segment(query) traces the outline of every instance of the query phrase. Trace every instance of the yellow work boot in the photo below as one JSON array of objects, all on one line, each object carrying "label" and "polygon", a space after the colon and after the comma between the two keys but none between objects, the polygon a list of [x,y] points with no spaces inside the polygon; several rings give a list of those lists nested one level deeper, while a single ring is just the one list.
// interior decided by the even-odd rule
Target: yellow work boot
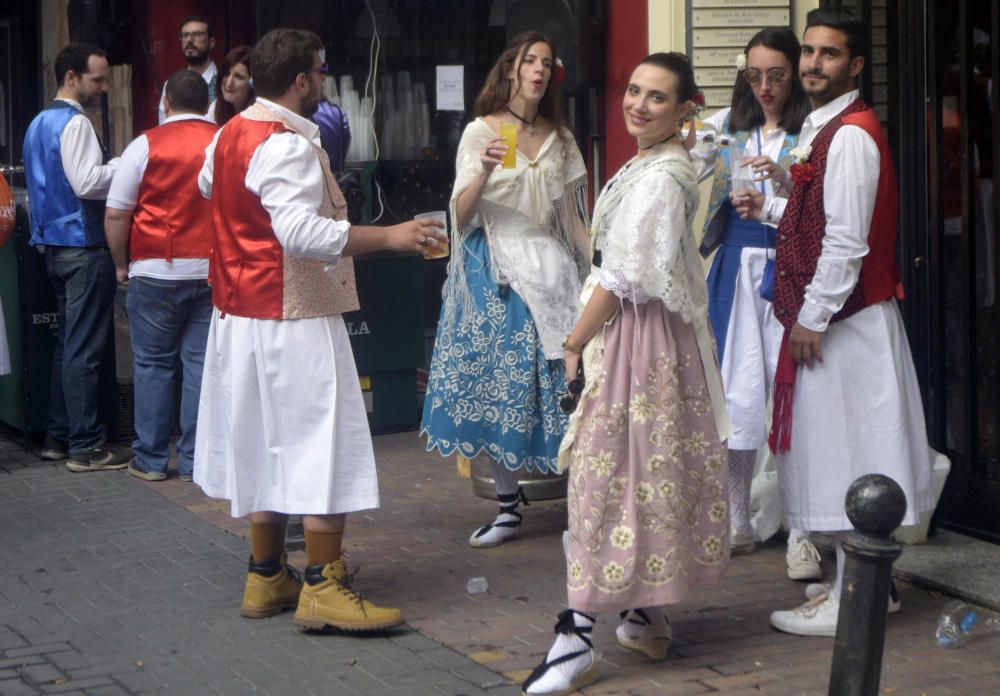
[{"label": "yellow work boot", "polygon": [[392,608],[381,608],[364,599],[351,589],[343,561],[339,559],[324,566],[319,565],[307,566],[305,574],[305,584],[300,595],[294,619],[296,625],[310,629],[320,629],[329,626],[348,631],[371,631],[389,628],[403,623],[402,611]]},{"label": "yellow work boot", "polygon": [[287,609],[296,608],[303,584],[299,572],[287,565],[287,557],[284,553],[279,557],[260,562],[254,562],[252,555],[249,562],[247,581],[240,612],[242,616],[249,618],[263,618],[273,616]]}]

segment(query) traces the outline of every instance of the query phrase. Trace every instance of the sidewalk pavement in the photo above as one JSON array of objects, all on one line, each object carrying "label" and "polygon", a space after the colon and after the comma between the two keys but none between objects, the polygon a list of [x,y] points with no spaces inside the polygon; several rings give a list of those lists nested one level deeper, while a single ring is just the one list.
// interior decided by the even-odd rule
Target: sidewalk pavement
[{"label": "sidewalk pavement", "polygon": [[[372,637],[303,634],[294,629],[289,615],[251,622],[237,616],[248,548],[245,523],[228,517],[226,504],[203,497],[196,486],[175,479],[147,485],[120,472],[69,474],[63,467],[40,463],[11,442],[0,443],[0,521],[0,694],[64,692],[102,694],[152,692],[187,693],[510,694],[550,647],[555,614],[564,608],[565,592],[560,532],[566,526],[564,502],[535,503],[526,508],[522,538],[489,551],[471,549],[465,541],[474,528],[492,519],[496,504],[473,497],[469,480],[456,476],[454,462],[426,452],[413,432],[375,438],[382,498],[381,509],[350,516],[345,546],[351,566],[361,566],[355,586],[379,604],[402,607],[409,628]],[[754,554],[735,558],[724,582],[701,590],[669,612],[675,635],[668,659],[657,664],[618,647],[613,638],[617,617],[602,616],[594,633],[603,680],[585,690],[588,695],[761,694],[826,694],[833,639],[789,636],[769,628],[769,612],[801,603],[804,586],[784,578],[784,547],[774,542]],[[886,695],[1000,694],[1000,634],[981,634],[960,650],[946,651],[933,646],[934,624],[948,598],[902,583],[903,613],[889,617],[881,690]],[[486,577],[489,593],[467,594],[468,579]]]}]

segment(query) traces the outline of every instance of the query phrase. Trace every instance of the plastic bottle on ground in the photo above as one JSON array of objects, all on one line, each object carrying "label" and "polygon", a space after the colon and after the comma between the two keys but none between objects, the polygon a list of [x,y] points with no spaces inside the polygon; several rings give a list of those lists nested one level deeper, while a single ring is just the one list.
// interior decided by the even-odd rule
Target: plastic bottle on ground
[{"label": "plastic bottle on ground", "polygon": [[955,601],[948,604],[939,619],[935,636],[937,646],[944,648],[956,648],[965,645],[969,640],[974,630],[980,631],[984,628],[1000,631],[1000,618],[993,616],[967,603],[959,601]]}]

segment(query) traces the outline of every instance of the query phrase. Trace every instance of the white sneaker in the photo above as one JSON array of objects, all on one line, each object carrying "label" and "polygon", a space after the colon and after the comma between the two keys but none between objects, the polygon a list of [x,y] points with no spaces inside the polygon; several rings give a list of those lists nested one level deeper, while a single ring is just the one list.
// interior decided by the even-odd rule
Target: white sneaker
[{"label": "white sneaker", "polygon": [[747,554],[755,551],[757,547],[752,531],[746,532],[738,532],[733,530],[730,537],[731,541],[730,554],[732,556]]},{"label": "white sneaker", "polygon": [[829,594],[833,588],[832,583],[811,583],[806,586],[804,594],[808,600],[812,600],[823,595]]},{"label": "white sneaker", "polygon": [[818,580],[822,578],[822,573],[820,565],[820,554],[806,535],[799,535],[790,540],[786,554],[787,572],[788,577],[793,580]]},{"label": "white sneaker", "polygon": [[619,644],[628,649],[643,653],[652,659],[659,660],[666,659],[672,635],[672,629],[661,609],[649,610],[637,609],[621,612],[621,622],[615,631]]},{"label": "white sneaker", "polygon": [[[810,583],[805,590],[806,599],[813,600],[821,596],[827,595],[832,589],[832,584],[828,583]],[[887,614],[893,614],[901,612],[901,602],[893,584],[890,594],[887,606]]]},{"label": "white sneaker", "polygon": [[825,593],[793,610],[776,611],[771,614],[770,619],[771,625],[778,630],[788,633],[806,636],[835,636],[839,611],[839,602]]}]

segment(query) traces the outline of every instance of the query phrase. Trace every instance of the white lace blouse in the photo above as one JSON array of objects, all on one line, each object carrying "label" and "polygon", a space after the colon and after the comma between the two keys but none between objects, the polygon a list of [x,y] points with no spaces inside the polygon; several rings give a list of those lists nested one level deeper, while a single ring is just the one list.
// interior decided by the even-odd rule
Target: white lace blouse
[{"label": "white lace blouse", "polygon": [[[449,265],[449,280],[445,288],[445,313],[442,329],[447,331],[458,309],[467,306],[469,296],[464,270],[461,236],[479,227],[485,230],[492,259],[492,272],[496,282],[509,284],[525,302],[531,312],[546,358],[562,358],[562,343],[579,316],[579,294],[590,263],[586,200],[587,182],[585,165],[571,133],[564,129],[562,136],[552,131],[533,161],[518,150],[514,169],[495,168],[490,175],[474,216],[463,229],[452,229],[452,259]],[[451,214],[454,221],[457,198],[483,170],[478,152],[484,143],[498,137],[484,119],[476,119],[466,127],[459,145],[456,161],[456,177],[451,200]]]}]

